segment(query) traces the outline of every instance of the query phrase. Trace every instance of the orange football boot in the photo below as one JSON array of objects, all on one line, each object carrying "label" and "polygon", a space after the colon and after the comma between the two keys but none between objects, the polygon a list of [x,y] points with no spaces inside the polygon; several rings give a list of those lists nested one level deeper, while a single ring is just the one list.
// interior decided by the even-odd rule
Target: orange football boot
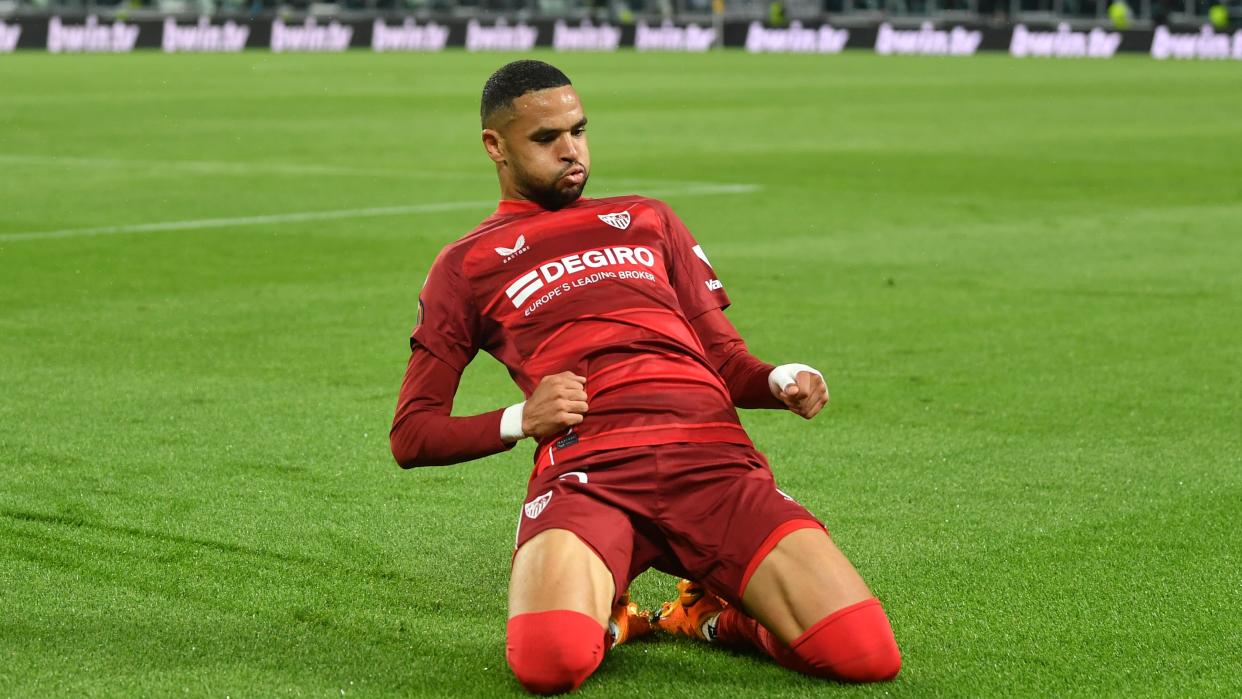
[{"label": "orange football boot", "polygon": [[627,592],[614,607],[608,623],[608,630],[612,640],[612,647],[649,634],[653,629],[651,622],[651,613],[647,611],[640,611],[636,602],[631,602]]},{"label": "orange football boot", "polygon": [[651,624],[665,633],[676,635],[683,635],[703,640],[714,641],[714,624],[707,624],[728,606],[727,602],[709,591],[703,586],[687,579],[682,579],[677,582],[678,600],[664,603],[651,619]]}]

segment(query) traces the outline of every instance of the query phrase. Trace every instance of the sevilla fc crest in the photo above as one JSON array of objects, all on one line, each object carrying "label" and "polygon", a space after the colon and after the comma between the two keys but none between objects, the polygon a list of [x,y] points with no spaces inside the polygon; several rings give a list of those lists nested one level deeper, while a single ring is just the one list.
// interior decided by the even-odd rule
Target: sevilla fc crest
[{"label": "sevilla fc crest", "polygon": [[618,213],[602,214],[598,215],[598,218],[605,223],[620,230],[626,230],[631,222],[631,214],[627,211],[623,211]]},{"label": "sevilla fc crest", "polygon": [[537,497],[524,505],[524,512],[528,518],[535,519],[544,511],[554,492],[550,490],[545,493]]}]

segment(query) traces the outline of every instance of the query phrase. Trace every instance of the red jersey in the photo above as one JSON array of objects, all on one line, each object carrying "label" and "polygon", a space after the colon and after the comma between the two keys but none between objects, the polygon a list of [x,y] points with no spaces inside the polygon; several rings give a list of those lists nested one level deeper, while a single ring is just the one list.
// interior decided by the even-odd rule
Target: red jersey
[{"label": "red jersey", "polygon": [[433,264],[420,297],[420,319],[411,336],[411,348],[422,347],[460,373],[481,348],[503,363],[528,398],[543,376],[568,370],[586,377],[589,411],[580,425],[541,443],[536,453],[536,471],[559,460],[597,450],[670,443],[721,442],[750,445],[725,382],[709,360],[691,321],[704,313],[729,306],[729,300],[703,252],[681,221],[665,203],[637,195],[599,199],[582,198],[562,209],[550,212],[531,202],[507,200],[475,230],[444,249]]}]

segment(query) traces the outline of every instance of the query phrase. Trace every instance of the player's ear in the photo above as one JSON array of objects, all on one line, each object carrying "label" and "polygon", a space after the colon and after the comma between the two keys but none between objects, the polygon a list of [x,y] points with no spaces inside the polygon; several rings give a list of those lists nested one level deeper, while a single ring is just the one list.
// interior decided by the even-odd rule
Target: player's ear
[{"label": "player's ear", "polygon": [[504,139],[497,130],[486,128],[482,132],[482,141],[490,159],[497,163],[504,163],[506,159],[504,143]]}]

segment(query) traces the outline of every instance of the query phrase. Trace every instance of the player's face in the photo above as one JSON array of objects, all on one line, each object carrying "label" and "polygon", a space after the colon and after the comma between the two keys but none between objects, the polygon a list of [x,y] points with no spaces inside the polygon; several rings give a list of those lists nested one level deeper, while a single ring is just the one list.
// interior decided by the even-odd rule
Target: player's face
[{"label": "player's face", "polygon": [[501,166],[509,169],[511,185],[519,195],[552,210],[564,207],[580,197],[589,177],[590,161],[586,132],[587,121],[577,93],[571,85],[527,93],[513,101],[509,120],[498,128],[497,147],[502,156]]}]

